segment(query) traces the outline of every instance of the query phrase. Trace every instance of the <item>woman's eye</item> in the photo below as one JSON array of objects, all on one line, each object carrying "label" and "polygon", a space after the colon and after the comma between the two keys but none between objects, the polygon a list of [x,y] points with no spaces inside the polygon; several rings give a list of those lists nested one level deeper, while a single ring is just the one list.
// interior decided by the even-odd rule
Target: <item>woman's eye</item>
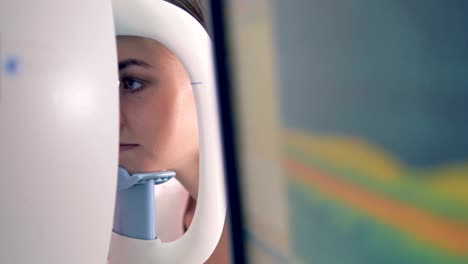
[{"label": "woman's eye", "polygon": [[144,84],[143,81],[134,78],[126,77],[124,78],[123,78],[121,82],[122,86],[123,89],[128,91],[129,92],[135,92],[143,88]]}]

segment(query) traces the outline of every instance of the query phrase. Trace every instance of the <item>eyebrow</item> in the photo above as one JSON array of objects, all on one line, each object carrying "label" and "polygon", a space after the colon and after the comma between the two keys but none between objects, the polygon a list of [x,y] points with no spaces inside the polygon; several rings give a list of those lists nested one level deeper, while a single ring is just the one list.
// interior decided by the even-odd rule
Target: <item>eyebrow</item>
[{"label": "eyebrow", "polygon": [[135,59],[126,59],[128,60],[124,60],[118,63],[118,67],[119,71],[120,71],[124,69],[131,66],[137,66],[147,68],[151,68],[151,66],[147,63],[141,60]]}]

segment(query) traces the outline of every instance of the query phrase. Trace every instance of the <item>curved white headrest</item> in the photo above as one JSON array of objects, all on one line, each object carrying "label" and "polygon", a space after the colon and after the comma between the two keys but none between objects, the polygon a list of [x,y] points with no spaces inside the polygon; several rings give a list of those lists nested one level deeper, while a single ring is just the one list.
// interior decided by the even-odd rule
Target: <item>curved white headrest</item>
[{"label": "curved white headrest", "polygon": [[147,263],[204,263],[211,254],[217,245],[224,226],[226,207],[223,158],[216,91],[211,40],[202,25],[188,13],[176,6],[161,0],[112,0],[117,36],[135,36],[144,37],[158,41],[174,53],[183,64],[190,77],[196,102],[198,120],[200,155],[199,188],[197,202],[197,206],[191,226],[181,238],[173,242],[167,243],[162,243],[158,240],[139,240],[121,236],[113,232],[109,257],[111,264],[130,263],[140,264]]}]

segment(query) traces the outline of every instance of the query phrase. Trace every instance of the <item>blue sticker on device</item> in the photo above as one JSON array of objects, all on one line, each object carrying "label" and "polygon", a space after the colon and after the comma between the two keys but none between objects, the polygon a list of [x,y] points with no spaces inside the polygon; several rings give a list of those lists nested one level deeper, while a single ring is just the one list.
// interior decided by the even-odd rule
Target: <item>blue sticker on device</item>
[{"label": "blue sticker on device", "polygon": [[10,75],[14,75],[18,74],[20,67],[20,59],[16,56],[10,55],[9,57],[8,55],[4,62],[4,69],[6,74]]}]

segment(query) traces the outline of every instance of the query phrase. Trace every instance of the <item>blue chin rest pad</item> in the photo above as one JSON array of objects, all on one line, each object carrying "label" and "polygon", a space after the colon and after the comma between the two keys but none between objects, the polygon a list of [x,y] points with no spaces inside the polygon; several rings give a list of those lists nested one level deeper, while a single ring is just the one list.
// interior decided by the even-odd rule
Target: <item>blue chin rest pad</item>
[{"label": "blue chin rest pad", "polygon": [[118,173],[117,192],[114,216],[113,231],[121,235],[137,239],[146,240],[153,240],[157,238],[155,224],[155,206],[154,185],[161,184],[171,179],[175,176],[175,172],[171,171],[147,172],[130,175],[126,169],[119,167]]}]

